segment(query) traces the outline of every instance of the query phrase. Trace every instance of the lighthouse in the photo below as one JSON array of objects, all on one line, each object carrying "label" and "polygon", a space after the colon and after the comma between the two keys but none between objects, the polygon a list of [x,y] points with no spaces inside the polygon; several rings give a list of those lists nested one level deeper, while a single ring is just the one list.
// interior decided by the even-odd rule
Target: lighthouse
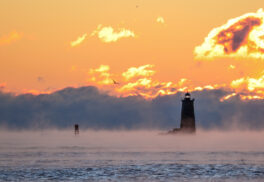
[{"label": "lighthouse", "polygon": [[175,128],[167,133],[170,133],[168,134],[185,133],[195,133],[196,129],[195,122],[194,105],[194,100],[191,96],[189,92],[187,92],[182,100],[181,118],[180,128]]},{"label": "lighthouse", "polygon": [[185,95],[184,99],[182,99],[182,103],[181,118],[180,130],[186,132],[191,132],[191,133],[195,132],[196,129],[195,124],[194,104],[194,99],[192,98],[191,97],[190,93],[187,92]]}]

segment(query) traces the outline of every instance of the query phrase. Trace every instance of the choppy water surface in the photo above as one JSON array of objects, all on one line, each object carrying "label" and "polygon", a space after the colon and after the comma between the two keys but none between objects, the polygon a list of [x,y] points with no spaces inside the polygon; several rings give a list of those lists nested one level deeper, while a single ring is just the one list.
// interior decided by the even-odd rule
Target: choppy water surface
[{"label": "choppy water surface", "polygon": [[172,136],[160,135],[156,132],[143,131],[137,132],[97,132],[89,131],[81,133],[79,136],[74,136],[71,131],[54,131],[50,132],[26,132],[12,133],[1,132],[0,137],[0,181],[113,181],[224,181],[264,181],[264,152],[263,133],[218,133],[212,132],[202,133],[192,136]]}]

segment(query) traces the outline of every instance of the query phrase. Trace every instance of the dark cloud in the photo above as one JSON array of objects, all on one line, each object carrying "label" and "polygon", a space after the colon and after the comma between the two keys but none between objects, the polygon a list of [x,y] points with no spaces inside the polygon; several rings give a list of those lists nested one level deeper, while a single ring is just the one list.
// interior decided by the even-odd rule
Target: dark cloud
[{"label": "dark cloud", "polygon": [[254,26],[258,26],[261,25],[261,20],[260,18],[252,17],[248,17],[246,18],[241,20],[237,22],[231,26],[227,29],[220,32],[216,38],[217,38],[217,40],[218,44],[222,44],[224,47],[225,52],[228,53],[236,52],[242,45],[247,44],[248,44],[247,39],[250,32],[253,28]]},{"label": "dark cloud", "polygon": [[[44,94],[36,96],[29,94],[25,94],[16,96],[8,93],[0,92],[0,126],[12,129],[35,129],[56,128],[60,129],[67,128],[72,128],[75,123],[78,123],[82,129],[163,129],[167,130],[179,126],[182,93],[178,93],[174,95],[157,97],[155,100],[145,100],[144,98],[135,96],[131,97],[119,98],[102,93],[96,87],[81,87],[79,88],[68,88],[49,94]],[[195,112],[198,127],[206,129],[226,129],[234,127],[241,129],[250,129],[259,130],[264,129],[264,122],[263,118],[264,108],[264,104],[263,100],[241,101],[239,97],[232,97],[229,101],[221,102],[218,100],[230,92],[222,90],[205,90],[191,93],[195,98]]]}]

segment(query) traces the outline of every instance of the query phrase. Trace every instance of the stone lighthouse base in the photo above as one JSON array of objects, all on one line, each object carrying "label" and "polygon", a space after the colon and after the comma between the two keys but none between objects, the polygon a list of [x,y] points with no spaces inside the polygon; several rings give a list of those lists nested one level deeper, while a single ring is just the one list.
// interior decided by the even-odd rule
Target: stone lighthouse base
[{"label": "stone lighthouse base", "polygon": [[168,131],[168,134],[195,134],[195,130],[191,129],[176,128],[175,128],[172,130]]}]

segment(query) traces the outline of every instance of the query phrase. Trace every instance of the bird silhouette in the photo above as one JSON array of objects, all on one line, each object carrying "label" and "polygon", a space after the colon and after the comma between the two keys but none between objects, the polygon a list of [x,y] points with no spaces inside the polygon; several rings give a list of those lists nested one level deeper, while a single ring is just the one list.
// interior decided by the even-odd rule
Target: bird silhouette
[{"label": "bird silhouette", "polygon": [[113,84],[120,84],[118,82],[113,79],[112,78]]}]

